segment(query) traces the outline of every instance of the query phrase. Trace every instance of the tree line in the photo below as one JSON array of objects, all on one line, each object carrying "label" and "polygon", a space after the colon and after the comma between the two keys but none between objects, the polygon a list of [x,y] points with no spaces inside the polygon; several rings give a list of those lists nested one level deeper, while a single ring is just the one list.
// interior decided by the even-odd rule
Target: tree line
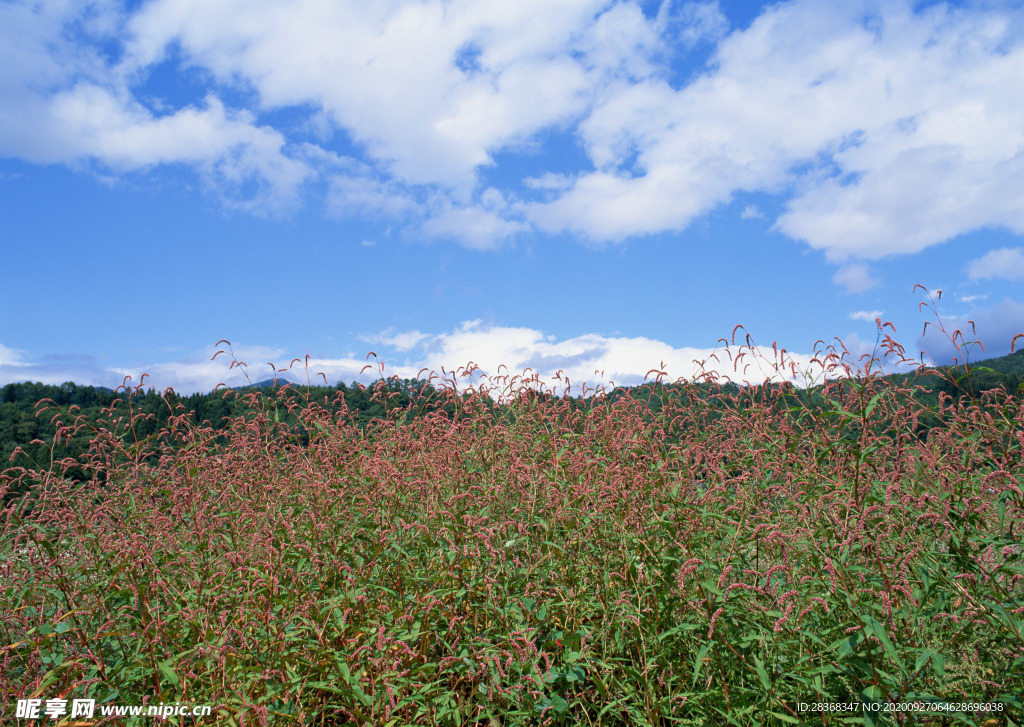
[{"label": "tree line", "polygon": [[[207,425],[216,432],[225,431],[233,419],[251,413],[256,405],[271,407],[275,422],[286,424],[302,446],[309,443],[309,435],[302,426],[298,408],[286,406],[288,390],[295,393],[293,401],[316,402],[333,415],[343,415],[352,424],[364,430],[375,421],[387,419],[389,411],[408,411],[406,419],[438,412],[450,418],[458,415],[458,405],[427,381],[393,378],[368,388],[357,383],[328,386],[294,386],[263,382],[252,386],[186,395],[149,389],[117,390],[65,382],[58,386],[39,383],[11,383],[0,388],[0,471],[10,467],[41,470],[66,458],[77,458],[88,450],[101,422],[110,420],[112,410],[133,411],[147,416],[136,420],[130,433],[138,442],[155,437],[168,427],[172,417],[183,416],[197,425]],[[914,398],[929,412],[938,412],[940,396],[955,402],[966,397],[973,400],[994,399],[1016,394],[1024,379],[1024,350],[1015,354],[983,361],[968,367],[942,367],[928,371],[880,377],[896,385],[917,388]],[[741,407],[744,400],[771,401],[776,408],[811,409],[832,406],[820,396],[821,387],[777,389],[777,385],[740,388],[733,384],[647,383],[638,386],[616,388],[607,397],[610,402],[626,397],[642,401],[650,417],[656,417],[664,403],[672,398],[686,404],[693,398],[713,410],[728,398]],[[54,442],[59,424],[76,417],[86,425]],[[943,424],[938,414],[922,417],[917,426],[924,430]],[[585,409],[593,403],[578,398],[568,401],[570,410]],[[510,410],[488,402],[495,415],[516,417]],[[85,479],[87,473],[72,469],[68,476]],[[543,392],[533,398],[553,399],[555,395]],[[264,395],[261,400],[247,395],[258,392]]]}]

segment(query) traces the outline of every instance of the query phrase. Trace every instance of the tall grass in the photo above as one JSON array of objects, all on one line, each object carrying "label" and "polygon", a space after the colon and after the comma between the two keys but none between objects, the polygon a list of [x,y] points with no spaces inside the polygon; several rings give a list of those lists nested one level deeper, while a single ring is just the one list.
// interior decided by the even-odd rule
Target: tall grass
[{"label": "tall grass", "polygon": [[[132,405],[109,409],[89,452],[76,463],[94,476],[75,486],[56,467],[45,471],[7,470],[0,489],[39,479],[31,512],[20,499],[3,513],[0,535],[0,679],[5,723],[13,722],[13,700],[30,696],[80,698],[125,704],[184,702],[215,705],[209,725],[445,725],[894,724],[1016,724],[1024,706],[1024,571],[1020,557],[1024,496],[1021,487],[1024,412],[1018,395],[940,401],[941,428],[919,432],[921,409],[910,392],[879,376],[876,359],[856,369],[835,349],[823,351],[820,362],[832,373],[805,403],[786,385],[747,391],[696,387],[664,396],[655,412],[634,399],[594,395],[582,409],[563,399],[533,396],[521,378],[502,380],[504,409],[488,406],[495,391],[482,383],[450,398],[457,415],[398,412],[368,430],[295,391],[247,394],[255,412],[234,420],[224,445],[206,428],[178,415],[158,439],[134,441]],[[917,701],[988,704],[983,711],[884,712]],[[876,705],[842,715],[801,710],[800,702]],[[313,437],[306,448],[278,414],[290,406]],[[60,412],[63,435],[89,423]],[[903,349],[885,335],[882,354],[899,357]],[[775,372],[786,365],[784,352],[766,360]],[[756,349],[741,345],[732,355],[756,356]]]}]

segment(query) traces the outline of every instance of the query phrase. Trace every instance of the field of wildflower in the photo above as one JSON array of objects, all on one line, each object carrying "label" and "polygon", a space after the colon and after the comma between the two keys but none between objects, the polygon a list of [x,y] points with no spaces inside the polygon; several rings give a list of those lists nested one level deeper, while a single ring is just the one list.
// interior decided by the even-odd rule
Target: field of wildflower
[{"label": "field of wildflower", "polygon": [[[162,724],[273,725],[529,725],[1020,724],[1024,718],[1024,598],[1022,457],[1024,413],[1018,393],[998,391],[923,406],[909,381],[879,375],[878,363],[904,354],[879,321],[879,356],[855,366],[834,346],[819,350],[826,376],[813,386],[735,387],[708,380],[665,386],[664,372],[652,370],[648,398],[594,394],[578,401],[537,392],[529,376],[476,381],[471,366],[437,389],[449,406],[426,413],[396,407],[367,429],[295,387],[237,392],[250,406],[224,433],[180,415],[157,437],[136,441],[131,386],[99,425],[41,403],[42,416],[59,418],[58,438],[95,426],[90,450],[77,460],[38,470],[8,469],[0,490],[34,483],[29,496],[13,499],[0,521],[0,722],[13,725],[16,699],[92,697],[102,704],[192,703],[214,707],[208,718],[175,717]],[[741,338],[726,352],[741,367],[761,353]],[[760,356],[778,373],[786,367],[785,351]],[[61,472],[84,467],[91,479],[73,483]],[[383,380],[373,391],[386,402],[390,391]]]}]

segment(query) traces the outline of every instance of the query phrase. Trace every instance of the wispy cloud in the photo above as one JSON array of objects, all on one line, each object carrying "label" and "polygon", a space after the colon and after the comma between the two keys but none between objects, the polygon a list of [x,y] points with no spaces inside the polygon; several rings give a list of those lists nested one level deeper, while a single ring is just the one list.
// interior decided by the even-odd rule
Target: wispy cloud
[{"label": "wispy cloud", "polygon": [[[716,42],[726,35],[730,27],[729,22],[717,1],[711,2],[687,2],[682,5],[677,15],[673,18],[679,25],[678,36],[679,40],[689,47],[701,42]],[[670,3],[666,3],[664,7],[669,7]]]},{"label": "wispy cloud", "polygon": [[573,182],[572,178],[564,174],[558,174],[551,172],[547,172],[537,177],[529,177],[523,180],[524,185],[531,189],[560,191],[569,188]]},{"label": "wispy cloud", "polygon": [[[72,353],[33,355],[29,352],[18,352],[22,355],[12,363],[3,353],[11,350],[0,346],[0,381],[20,382],[29,381],[58,385],[71,380],[81,385],[105,386],[113,389],[123,384],[152,386],[160,390],[170,387],[183,394],[210,391],[221,382],[235,387],[271,378],[278,368],[287,368],[289,363],[282,348],[258,345],[240,345],[234,347],[234,355],[246,366],[232,368],[230,355],[226,353],[213,358],[217,348],[211,346],[178,358],[151,361],[134,366],[101,360],[94,356]],[[296,381],[304,380],[305,372],[297,372],[290,377]]]},{"label": "wispy cloud", "polygon": [[870,321],[874,321],[884,315],[884,311],[874,310],[869,311],[855,311],[850,313],[849,317],[853,320]]},{"label": "wispy cloud", "polygon": [[844,287],[847,293],[857,293],[864,292],[878,285],[878,282],[867,265],[862,263],[848,263],[840,267],[834,276],[833,281]]},{"label": "wispy cloud", "polygon": [[1024,248],[1000,248],[970,262],[968,266],[968,274],[971,280],[978,280],[996,278],[1001,278],[1011,280],[1019,280],[1024,279]]},{"label": "wispy cloud", "polygon": [[26,352],[20,350],[7,347],[0,344],[0,366],[7,367],[22,367],[30,365],[22,360]]}]

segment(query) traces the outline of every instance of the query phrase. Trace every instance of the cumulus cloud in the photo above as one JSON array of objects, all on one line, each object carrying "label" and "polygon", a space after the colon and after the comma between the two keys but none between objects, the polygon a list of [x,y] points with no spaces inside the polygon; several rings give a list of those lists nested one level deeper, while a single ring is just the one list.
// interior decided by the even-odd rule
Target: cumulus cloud
[{"label": "cumulus cloud", "polygon": [[1014,192],[1024,175],[1024,95],[1007,91],[1024,88],[1016,70],[1024,60],[1015,17],[1009,11],[985,12],[936,6],[914,13],[908,3],[822,3],[811,0],[772,4],[746,29],[723,37],[706,73],[679,89],[657,77],[611,89],[578,127],[596,171],[578,176],[575,186],[558,199],[537,205],[532,218],[545,230],[572,230],[596,239],[614,241],[633,235],[683,228],[742,189],[794,194],[775,229],[825,252],[830,260],[869,259],[917,251],[983,225],[999,225],[1024,232],[1024,204]]},{"label": "cumulus cloud", "polygon": [[[228,109],[213,91],[196,103],[162,113],[143,103],[134,93],[132,82],[141,69],[112,65],[102,54],[101,44],[115,41],[122,29],[122,11],[116,3],[102,2],[79,8],[75,4],[52,1],[39,4],[11,3],[0,7],[0,62],[6,70],[0,83],[0,154],[39,163],[97,164],[114,173],[148,169],[158,165],[183,164],[192,165],[227,203],[260,213],[284,209],[296,203],[299,187],[312,173],[305,163],[287,154],[288,142],[282,132],[257,122],[247,109]],[[257,191],[242,196],[239,189],[255,180]]]},{"label": "cumulus cloud", "polygon": [[[544,127],[570,118],[582,110],[589,87],[584,67],[571,56],[571,43],[577,32],[588,27],[605,4],[602,0],[533,0],[512,5],[421,3],[297,2],[288,6],[254,5],[237,0],[213,4],[189,0],[158,0],[145,6],[129,21],[128,57],[142,68],[160,60],[175,43],[190,64],[210,71],[219,82],[230,85],[241,79],[255,89],[262,108],[309,106],[322,110],[336,127],[347,129],[392,175],[406,183],[427,183],[464,188],[473,186],[477,167],[490,163],[492,151]],[[457,63],[475,48],[474,64]]]},{"label": "cumulus cloud", "polygon": [[968,274],[971,280],[977,280],[995,278],[1002,278],[1010,280],[1019,280],[1024,279],[1024,248],[1000,248],[970,262],[968,266]]},{"label": "cumulus cloud", "polygon": [[[759,384],[767,380],[792,383],[798,386],[821,382],[826,375],[819,360],[825,346],[812,353],[790,352],[778,346],[751,346],[741,330],[732,345],[713,348],[678,347],[653,338],[589,333],[561,339],[542,330],[473,319],[443,332],[399,331],[391,328],[359,338],[373,350],[361,358],[350,351],[339,357],[285,351],[281,346],[238,344],[213,358],[217,349],[211,346],[175,358],[154,360],[133,366],[106,365],[89,356],[57,355],[34,357],[22,352],[12,357],[9,348],[0,347],[0,383],[30,381],[58,384],[71,380],[83,385],[120,386],[127,376],[136,386],[145,372],[145,386],[162,390],[169,387],[182,394],[211,391],[219,384],[236,387],[278,376],[283,380],[316,385],[357,382],[367,386],[383,377],[416,380],[431,378],[437,386],[444,380],[464,391],[468,386],[486,386],[493,397],[508,396],[523,385],[574,396],[625,386],[636,386],[663,373],[662,381],[691,380],[708,375],[742,384]],[[862,341],[854,332],[841,343],[835,340],[831,346],[854,368],[873,351],[874,343]],[[246,365],[231,367],[232,355]]]},{"label": "cumulus cloud", "polygon": [[855,311],[850,313],[849,317],[853,320],[870,321],[874,321],[884,315],[884,311],[872,310],[870,311]]},{"label": "cumulus cloud", "polygon": [[[383,374],[415,379],[423,368],[439,374],[477,369],[477,373],[465,380],[471,384],[481,381],[494,388],[493,394],[508,393],[515,377],[520,381],[533,377],[546,388],[561,395],[568,384],[570,394],[576,396],[600,386],[608,390],[616,386],[633,386],[642,383],[649,372],[663,368],[667,380],[690,379],[709,373],[741,383],[761,383],[767,378],[801,385],[822,375],[821,367],[812,361],[813,356],[779,351],[778,357],[769,346],[758,353],[739,357],[740,347],[710,349],[673,346],[665,342],[649,338],[587,334],[561,340],[538,329],[498,325],[477,319],[463,322],[453,331],[430,334],[414,331],[402,335],[389,331],[365,339],[370,343],[389,345],[414,342],[412,346],[400,350],[407,355],[402,363],[389,362]],[[374,347],[383,360],[387,354]]]},{"label": "cumulus cloud", "polygon": [[122,384],[122,377],[115,371],[109,370],[90,356],[66,356],[62,357],[47,357],[35,362],[15,365],[0,363],[0,384],[28,382],[39,382],[52,385],[59,385],[68,381],[73,381],[82,385],[106,386],[112,389]]},{"label": "cumulus cloud", "polygon": [[[285,5],[236,1],[155,0],[130,9],[112,0],[81,5],[59,0],[0,4],[0,154],[34,162],[96,165],[113,172],[188,164],[230,204],[260,210],[288,209],[311,180],[325,182],[329,214],[385,216],[420,231],[483,249],[521,231],[568,232],[602,243],[680,229],[744,191],[780,196],[783,209],[773,228],[842,264],[912,253],[973,230],[993,226],[1024,234],[1024,199],[1016,192],[1024,179],[1024,10],[1011,4],[951,5],[896,2],[797,0],[768,4],[746,29],[731,29],[718,2],[663,3],[652,17],[634,0],[527,0],[515,3],[299,1]],[[143,87],[162,63],[201,86],[197,98],[172,105]],[[585,154],[572,169],[540,149],[549,133]],[[679,82],[676,65],[698,45],[710,51],[708,62]],[[502,153],[532,153],[530,171],[502,176]],[[336,135],[351,141],[355,158],[338,164],[325,149]],[[509,203],[488,205],[481,195],[494,185]],[[280,110],[302,118],[302,123],[282,124]],[[529,196],[513,204],[516,184]]]}]

